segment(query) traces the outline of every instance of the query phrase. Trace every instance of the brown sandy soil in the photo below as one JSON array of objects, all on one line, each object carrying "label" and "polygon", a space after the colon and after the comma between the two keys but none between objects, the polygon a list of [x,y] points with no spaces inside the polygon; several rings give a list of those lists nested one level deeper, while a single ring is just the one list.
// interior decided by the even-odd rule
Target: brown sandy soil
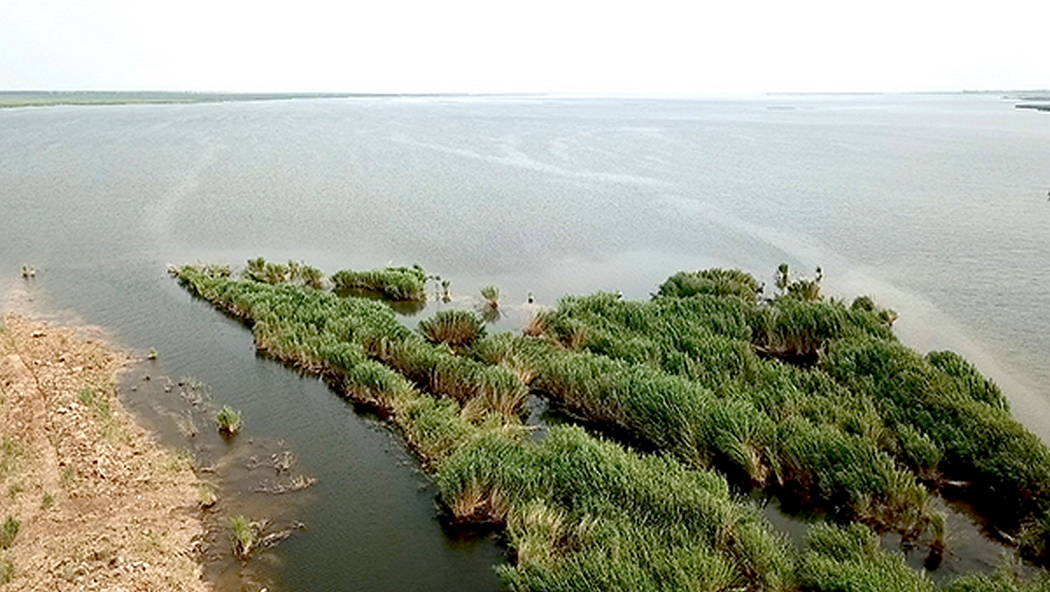
[{"label": "brown sandy soil", "polygon": [[197,548],[201,539],[200,484],[192,471],[190,459],[161,449],[146,431],[136,424],[117,399],[114,380],[129,358],[70,330],[51,327],[8,314],[0,325],[0,568],[0,589],[11,590],[206,591],[211,587],[202,580]]}]

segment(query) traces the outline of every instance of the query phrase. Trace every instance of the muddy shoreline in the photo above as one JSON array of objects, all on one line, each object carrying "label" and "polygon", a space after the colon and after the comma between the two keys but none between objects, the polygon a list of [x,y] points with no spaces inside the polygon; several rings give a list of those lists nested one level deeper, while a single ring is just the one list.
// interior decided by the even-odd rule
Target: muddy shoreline
[{"label": "muddy shoreline", "polygon": [[5,490],[0,511],[11,535],[0,552],[1,574],[11,590],[168,590],[197,592],[213,590],[203,578],[200,547],[204,534],[200,501],[201,484],[187,455],[163,449],[123,406],[117,396],[117,380],[132,358],[107,346],[97,337],[7,314],[0,329],[0,392],[2,411],[3,460],[0,474]]}]

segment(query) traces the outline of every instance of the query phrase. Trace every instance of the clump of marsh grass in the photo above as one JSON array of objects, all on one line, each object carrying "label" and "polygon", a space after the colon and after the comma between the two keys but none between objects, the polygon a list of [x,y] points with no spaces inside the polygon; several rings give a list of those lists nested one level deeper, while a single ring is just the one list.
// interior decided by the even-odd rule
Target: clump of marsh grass
[{"label": "clump of marsh grass", "polygon": [[235,515],[230,520],[230,526],[234,551],[237,556],[242,559],[246,559],[256,545],[258,534],[258,526],[244,515]]},{"label": "clump of marsh grass", "polygon": [[490,413],[498,414],[507,420],[514,420],[522,415],[529,389],[509,369],[488,366],[477,370],[473,380],[476,391],[463,407],[463,416],[471,421],[479,421]]},{"label": "clump of marsh grass", "polygon": [[488,285],[480,289],[480,293],[487,306],[493,309],[499,309],[500,293],[500,289],[494,285]]},{"label": "clump of marsh grass", "polygon": [[390,267],[365,271],[343,270],[334,273],[331,277],[332,284],[337,292],[347,292],[355,290],[364,290],[382,294],[384,298],[396,301],[421,301],[426,299],[425,284],[428,276],[421,266],[415,265],[411,267]]},{"label": "clump of marsh grass", "polygon": [[21,274],[23,278],[28,279],[36,277],[36,270],[32,265],[26,264],[21,265]]},{"label": "clump of marsh grass", "polygon": [[205,274],[216,277],[231,277],[233,269],[228,264],[212,264],[206,264],[202,266],[202,269]]},{"label": "clump of marsh grass", "polygon": [[814,278],[800,277],[792,278],[788,264],[782,263],[778,266],[775,276],[775,284],[781,296],[793,297],[810,302],[817,302],[823,300],[821,292],[821,286],[824,275],[821,268],[817,266]]},{"label": "clump of marsh grass", "polygon": [[484,321],[490,323],[498,321],[502,316],[502,312],[500,309],[500,289],[494,285],[488,285],[480,289],[480,293],[483,300],[479,310]]},{"label": "clump of marsh grass", "polygon": [[485,332],[483,321],[473,311],[459,310],[445,310],[437,312],[433,317],[420,322],[420,331],[426,340],[432,343],[444,343],[453,348],[464,348],[483,336]]},{"label": "clump of marsh grass", "polygon": [[276,284],[286,282],[290,279],[290,270],[289,266],[278,263],[268,262],[262,257],[253,259],[249,259],[247,263],[247,268],[244,274],[246,278],[259,282],[270,284]]},{"label": "clump of marsh grass", "polygon": [[529,319],[525,327],[522,331],[524,335],[531,337],[541,337],[544,333],[545,327],[543,322],[543,318],[541,314],[533,314]]},{"label": "clump of marsh grass", "polygon": [[736,296],[753,303],[764,288],[752,275],[737,269],[719,269],[715,268],[693,272],[680,272],[673,275],[659,287],[655,297],[684,298],[702,294],[707,294],[717,296]]},{"label": "clump of marsh grass", "polygon": [[242,426],[242,422],[239,414],[228,405],[224,405],[217,414],[216,418],[219,431],[224,434],[232,436],[239,432]]},{"label": "clump of marsh grass", "polygon": [[201,483],[198,492],[198,500],[199,506],[203,509],[207,509],[215,506],[218,502],[218,497],[211,485],[205,483]]},{"label": "clump of marsh grass", "polygon": [[0,529],[0,548],[5,549],[10,548],[13,544],[16,537],[20,529],[20,522],[12,516],[8,515]]},{"label": "clump of marsh grass", "polygon": [[317,268],[308,265],[303,262],[298,262],[290,260],[288,263],[288,275],[290,280],[294,282],[299,282],[303,285],[316,289],[322,289],[323,273]]},{"label": "clump of marsh grass", "polygon": [[858,524],[842,527],[826,524],[821,524],[810,529],[806,538],[807,549],[802,559],[799,576],[802,589],[817,591],[848,590],[880,590],[891,589],[901,592],[936,592],[938,588],[926,574],[909,568],[903,555],[892,553],[882,549],[877,534],[864,525]]}]

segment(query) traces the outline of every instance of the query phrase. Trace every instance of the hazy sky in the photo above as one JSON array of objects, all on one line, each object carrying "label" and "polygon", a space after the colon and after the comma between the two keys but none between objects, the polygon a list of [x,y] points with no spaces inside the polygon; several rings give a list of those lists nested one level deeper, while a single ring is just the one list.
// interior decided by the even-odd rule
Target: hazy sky
[{"label": "hazy sky", "polygon": [[293,2],[199,0],[0,0],[0,89],[421,92],[736,93],[771,91],[873,91],[1050,88],[1050,65],[1045,48],[1050,26],[1050,4],[1044,0],[951,1],[895,0],[873,2],[790,0],[599,1],[549,0],[297,0]]}]

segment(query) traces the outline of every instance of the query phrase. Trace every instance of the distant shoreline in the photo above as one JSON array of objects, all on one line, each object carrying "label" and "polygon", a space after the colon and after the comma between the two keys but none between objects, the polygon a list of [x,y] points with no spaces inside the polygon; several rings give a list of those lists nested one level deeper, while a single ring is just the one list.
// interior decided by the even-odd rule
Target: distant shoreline
[{"label": "distant shoreline", "polygon": [[404,98],[459,98],[482,97],[540,97],[551,96],[545,93],[342,93],[239,93],[160,91],[0,91],[0,109],[9,108],[40,107],[66,105],[79,105],[178,104],[274,101],[300,99]]},{"label": "distant shoreline", "polygon": [[[430,98],[493,98],[608,99],[725,99],[720,95],[673,95],[567,94],[544,92],[451,92],[414,93],[380,92],[288,92],[263,92],[257,93],[174,91],[74,91],[0,90],[0,109],[58,106],[62,105],[93,106],[141,104],[182,104],[275,101],[302,99],[368,99],[391,98],[413,99]],[[915,91],[911,92],[769,92],[748,94],[752,97],[832,96],[855,97],[895,95],[953,95],[1002,94],[1007,91]],[[1003,97],[1024,101],[1043,101],[1050,91],[1011,91]],[[1016,107],[1050,111],[1050,105],[1022,103]]]},{"label": "distant shoreline", "polygon": [[384,96],[361,94],[339,93],[216,93],[135,91],[121,92],[99,91],[0,91],[0,109],[7,108],[40,107],[66,105],[112,105],[135,104],[177,104],[266,101],[279,100],[346,98]]},{"label": "distant shoreline", "polygon": [[1015,105],[1015,109],[1028,109],[1040,111],[1045,111],[1050,112],[1050,103],[1041,104],[1031,103],[1022,103]]}]

